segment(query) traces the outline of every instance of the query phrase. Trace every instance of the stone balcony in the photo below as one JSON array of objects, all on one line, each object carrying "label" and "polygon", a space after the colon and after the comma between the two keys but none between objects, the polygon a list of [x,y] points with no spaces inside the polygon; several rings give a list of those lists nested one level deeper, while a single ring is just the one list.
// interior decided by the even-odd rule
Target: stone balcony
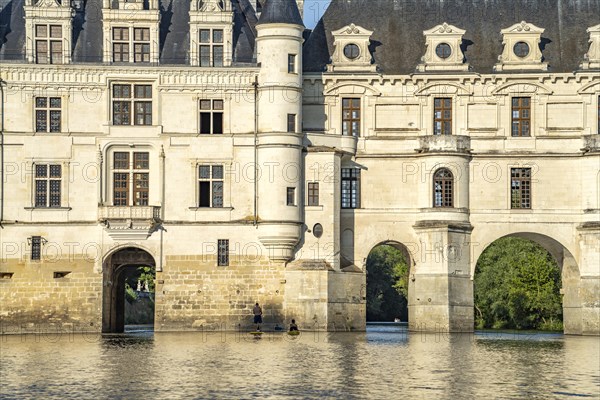
[{"label": "stone balcony", "polygon": [[471,151],[470,144],[470,137],[457,135],[431,135],[429,136],[425,136],[419,137],[419,148],[415,150],[420,153],[438,152],[447,153],[445,152],[456,153],[468,153]]},{"label": "stone balcony", "polygon": [[100,206],[98,210],[98,221],[103,224],[110,237],[116,240],[145,240],[156,230],[161,221],[161,207],[155,206]]},{"label": "stone balcony", "polygon": [[595,153],[600,151],[600,135],[596,134],[595,135],[591,135],[583,136],[583,146],[582,150],[585,154],[590,152]]}]

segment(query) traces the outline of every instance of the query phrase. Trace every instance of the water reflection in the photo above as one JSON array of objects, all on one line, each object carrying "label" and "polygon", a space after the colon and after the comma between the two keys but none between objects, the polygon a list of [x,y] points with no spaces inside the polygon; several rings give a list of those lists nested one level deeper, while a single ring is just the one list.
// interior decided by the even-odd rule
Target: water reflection
[{"label": "water reflection", "polygon": [[106,336],[64,336],[54,340],[33,336],[0,337],[0,398],[143,398],[335,398],[358,399],[407,397],[415,399],[500,398],[565,398],[576,396],[597,398],[600,394],[600,345],[597,338],[539,334],[487,333],[455,335],[410,334],[401,326],[373,326],[365,333],[303,333],[298,337],[290,337],[283,333],[268,333],[258,340],[245,333],[192,333],[154,334],[147,332]]}]

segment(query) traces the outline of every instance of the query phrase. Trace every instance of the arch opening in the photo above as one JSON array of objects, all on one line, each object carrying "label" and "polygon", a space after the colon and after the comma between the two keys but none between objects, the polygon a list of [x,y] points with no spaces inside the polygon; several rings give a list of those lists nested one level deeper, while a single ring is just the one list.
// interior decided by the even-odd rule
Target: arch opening
[{"label": "arch opening", "polygon": [[410,253],[405,245],[392,241],[387,241],[378,244],[372,248],[366,260],[366,318],[367,322],[408,322],[408,303],[409,281],[411,261]]},{"label": "arch opening", "polygon": [[570,251],[558,241],[546,235],[528,232],[520,232],[506,235],[497,239],[488,245],[479,256],[472,272],[474,281],[475,328],[510,329],[528,329],[558,331],[569,333],[577,333],[581,329],[580,318],[581,305],[579,299],[579,269],[575,259]]},{"label": "arch opening", "polygon": [[102,333],[124,333],[127,325],[143,325],[147,327],[154,324],[154,280],[156,272],[156,263],[152,255],[146,251],[135,247],[128,247],[119,250],[108,256],[103,263]]}]

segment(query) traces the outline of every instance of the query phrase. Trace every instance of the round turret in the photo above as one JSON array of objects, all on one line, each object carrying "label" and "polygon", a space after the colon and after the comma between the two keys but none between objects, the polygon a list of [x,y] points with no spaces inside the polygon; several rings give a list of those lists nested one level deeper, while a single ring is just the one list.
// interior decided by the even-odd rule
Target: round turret
[{"label": "round turret", "polygon": [[300,239],[302,223],[301,207],[303,198],[302,131],[302,35],[304,28],[295,0],[268,0],[264,7],[257,26],[257,57],[260,67],[258,83],[258,145],[257,158],[260,174],[258,181],[258,200],[259,238],[269,251],[269,257],[274,261],[287,261],[292,258],[294,249]]}]

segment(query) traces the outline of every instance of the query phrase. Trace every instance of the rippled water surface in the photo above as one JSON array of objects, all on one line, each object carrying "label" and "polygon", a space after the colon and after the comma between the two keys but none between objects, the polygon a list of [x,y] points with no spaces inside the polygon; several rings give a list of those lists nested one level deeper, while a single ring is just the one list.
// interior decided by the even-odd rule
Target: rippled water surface
[{"label": "rippled water surface", "polygon": [[600,340],[594,337],[568,337],[550,334],[485,333],[458,335],[407,334],[405,328],[394,326],[371,326],[366,333],[304,333],[296,338],[279,333],[265,334],[258,340],[247,334],[231,333],[134,333],[118,336],[13,336],[0,338],[0,398],[76,399],[134,398],[262,398],[421,399],[477,399],[492,398],[507,399],[600,398]]}]

